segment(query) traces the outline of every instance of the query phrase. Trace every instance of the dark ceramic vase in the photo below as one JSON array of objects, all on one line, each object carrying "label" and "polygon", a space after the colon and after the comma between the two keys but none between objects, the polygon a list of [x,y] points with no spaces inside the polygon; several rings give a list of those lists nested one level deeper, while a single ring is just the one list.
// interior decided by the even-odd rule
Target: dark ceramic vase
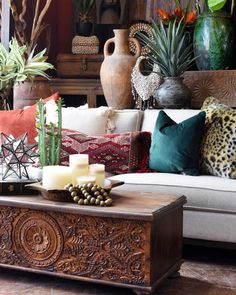
[{"label": "dark ceramic vase", "polygon": [[181,77],[165,77],[163,82],[156,91],[154,97],[156,99],[157,103],[157,107],[164,108],[172,109],[189,108],[190,106],[191,96],[191,92],[187,86],[183,83],[183,78]]},{"label": "dark ceramic vase", "polygon": [[193,41],[194,47],[194,55],[197,57],[196,62],[197,68],[200,70],[214,70],[227,69],[231,67],[232,65],[233,50],[234,38],[233,25],[231,17],[229,14],[222,12],[209,12],[201,15],[198,19],[195,26]]},{"label": "dark ceramic vase", "polygon": [[93,26],[94,25],[90,22],[78,22],[76,25],[76,31],[77,35],[82,36],[87,36],[87,37],[91,35]]}]

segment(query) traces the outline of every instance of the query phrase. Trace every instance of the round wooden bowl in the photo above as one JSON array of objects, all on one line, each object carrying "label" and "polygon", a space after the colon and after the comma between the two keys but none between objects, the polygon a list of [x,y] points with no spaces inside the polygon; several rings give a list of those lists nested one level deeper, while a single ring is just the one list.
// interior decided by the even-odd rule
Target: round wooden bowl
[{"label": "round wooden bowl", "polygon": [[[24,186],[26,187],[34,191],[35,191],[39,192],[42,196],[44,198],[51,201],[58,202],[69,202],[73,203],[74,202],[69,191],[65,189],[60,189],[62,190],[56,189],[49,190],[43,187],[41,183],[32,183]],[[108,193],[110,193],[111,189],[114,187],[124,184],[124,182],[122,181],[117,181],[106,179],[105,178],[104,185],[104,190]]]}]

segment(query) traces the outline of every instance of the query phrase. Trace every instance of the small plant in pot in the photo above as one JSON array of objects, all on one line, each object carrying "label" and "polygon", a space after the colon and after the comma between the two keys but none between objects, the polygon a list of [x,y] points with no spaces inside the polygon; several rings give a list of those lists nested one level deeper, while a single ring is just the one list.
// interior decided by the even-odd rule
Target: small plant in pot
[{"label": "small plant in pot", "polygon": [[[11,58],[14,64],[14,75],[13,82],[14,86],[13,91],[13,99],[14,97],[13,105],[14,109],[22,108],[26,105],[30,105],[34,104],[36,99],[46,96],[51,94],[49,88],[47,81],[43,80],[38,81],[39,86],[38,90],[41,93],[37,93],[37,89],[35,83],[35,77],[43,77],[49,80],[49,77],[46,71],[54,68],[52,64],[46,62],[47,58],[45,55],[46,49],[43,50],[35,54],[35,48],[28,54],[26,45],[20,46],[16,39],[13,38],[9,45]],[[43,94],[43,90],[45,91]]]},{"label": "small plant in pot", "polygon": [[76,30],[78,35],[85,36],[90,36],[92,31],[92,25],[91,18],[90,14],[95,2],[94,0],[73,0],[73,4],[75,9],[75,17],[77,22],[76,23]]},{"label": "small plant in pot", "polygon": [[[13,39],[9,42],[9,53],[1,43],[0,45],[0,65],[2,69],[0,76],[1,88],[1,92],[7,91],[9,88],[13,87],[14,95],[14,108],[21,108],[25,106],[24,100],[24,96],[21,92],[19,95],[19,99],[17,101],[17,96],[15,90],[20,88],[23,85],[28,85],[28,91],[32,90],[34,79],[35,77],[40,76],[49,79],[49,77],[46,71],[54,68],[52,64],[46,62],[47,58],[45,54],[46,49],[43,50],[36,54],[35,53],[35,47],[28,55],[28,49],[26,45],[21,46],[15,38],[11,38]],[[43,93],[41,91],[41,96],[43,96]],[[31,103],[26,103],[27,106]]]},{"label": "small plant in pot", "polygon": [[154,96],[157,102],[157,107],[168,108],[186,108],[190,106],[191,92],[183,82],[183,73],[193,65],[195,58],[192,57],[192,44],[187,41],[188,37],[186,34],[183,19],[178,22],[176,20],[167,22],[168,23],[166,28],[161,20],[156,22],[152,20],[152,27],[154,39],[153,40],[140,33],[140,37],[150,50],[150,52],[148,56],[151,64],[157,64],[160,69],[160,73],[163,78],[163,82],[156,91]]}]

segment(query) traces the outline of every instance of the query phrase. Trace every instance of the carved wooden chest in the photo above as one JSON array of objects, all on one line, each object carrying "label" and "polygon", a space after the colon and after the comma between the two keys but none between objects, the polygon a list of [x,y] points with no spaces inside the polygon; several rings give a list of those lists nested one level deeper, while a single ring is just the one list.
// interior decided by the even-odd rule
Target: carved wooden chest
[{"label": "carved wooden chest", "polygon": [[65,78],[99,78],[100,76],[100,69],[103,59],[103,54],[58,54],[57,59],[57,71],[58,77]]},{"label": "carved wooden chest", "polygon": [[50,274],[75,279],[118,286],[131,288],[137,293],[151,293],[164,278],[179,270],[182,260],[182,226],[184,197],[146,193],[137,193],[115,190],[112,194],[114,206],[104,207],[79,206],[73,203],[58,203],[47,201],[38,196],[0,196],[0,266]]}]

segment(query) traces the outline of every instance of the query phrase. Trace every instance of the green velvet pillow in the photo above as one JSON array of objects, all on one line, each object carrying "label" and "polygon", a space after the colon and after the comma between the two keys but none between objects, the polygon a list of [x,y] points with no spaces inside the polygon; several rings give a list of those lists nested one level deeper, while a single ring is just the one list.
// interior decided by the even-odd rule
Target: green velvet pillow
[{"label": "green velvet pillow", "polygon": [[202,112],[178,124],[171,119],[164,111],[160,111],[157,119],[152,137],[152,141],[150,151],[149,167],[154,170],[169,173],[181,173],[189,175],[199,175],[199,150],[204,129],[205,117],[205,112]]}]

